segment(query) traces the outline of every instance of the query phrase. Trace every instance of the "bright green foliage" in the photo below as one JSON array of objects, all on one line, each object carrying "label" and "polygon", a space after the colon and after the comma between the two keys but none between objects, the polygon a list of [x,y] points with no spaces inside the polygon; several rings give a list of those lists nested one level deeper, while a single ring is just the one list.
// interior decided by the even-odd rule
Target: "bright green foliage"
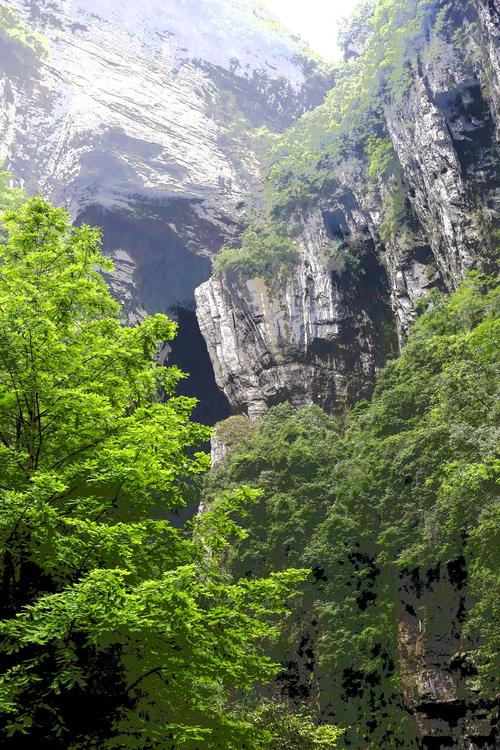
[{"label": "bright green foliage", "polygon": [[317,725],[311,713],[303,708],[298,711],[292,711],[287,704],[279,702],[264,701],[258,708],[249,714],[253,723],[260,727],[265,731],[269,745],[274,750],[333,750],[339,747],[344,731],[327,724]]},{"label": "bright green foliage", "polygon": [[296,243],[275,227],[271,221],[254,223],[240,234],[239,247],[225,248],[216,256],[214,263],[214,273],[221,273],[231,271],[243,278],[252,278],[260,276],[274,276],[290,268],[297,261],[298,251]]},{"label": "bright green foliage", "polygon": [[71,228],[68,214],[33,197],[17,212],[3,215],[9,241],[0,246],[0,463],[2,515],[0,521],[1,581],[0,662],[2,666],[0,697],[2,747],[18,747],[23,734],[33,747],[62,748],[246,748],[261,747],[255,728],[232,714],[227,701],[231,690],[249,690],[257,680],[269,679],[276,670],[259,645],[276,631],[277,615],[285,609],[292,585],[304,577],[300,571],[288,571],[284,576],[234,583],[215,563],[231,538],[244,535],[230,517],[255,500],[255,492],[243,489],[227,494],[194,527],[194,536],[172,526],[166,519],[170,511],[193,500],[197,476],[208,467],[209,458],[195,447],[208,436],[207,428],[188,421],[195,400],[172,395],[182,373],[154,362],[158,344],[173,337],[176,326],[164,315],[155,315],[133,329],[123,324],[119,306],[111,297],[98,268],[111,268],[101,255],[99,230],[86,226]]},{"label": "bright green foliage", "polygon": [[[400,358],[389,363],[381,373],[372,403],[362,402],[352,411],[344,434],[316,406],[297,411],[287,404],[272,408],[262,420],[256,433],[233,449],[225,465],[210,479],[211,492],[246,481],[263,492],[242,523],[249,532],[229,558],[233,569],[250,577],[293,566],[309,566],[315,573],[306,583],[275,657],[289,664],[284,683],[298,700],[318,692],[321,715],[340,726],[349,726],[346,739],[356,748],[416,747],[416,732],[403,709],[396,643],[397,627],[396,608],[406,579],[415,571],[441,570],[445,582],[448,568],[464,568],[469,573],[467,593],[472,603],[464,629],[477,639],[472,644],[484,695],[494,695],[498,688],[500,632],[497,596],[499,577],[497,496],[499,475],[498,442],[500,375],[499,366],[499,291],[492,280],[475,273],[450,298],[435,292],[422,305],[422,313]],[[424,616],[423,632],[430,635],[434,626],[429,613]]]},{"label": "bright green foliage", "polygon": [[377,136],[370,136],[367,142],[365,149],[368,160],[368,176],[375,181],[381,177],[399,172],[399,164],[390,139]]},{"label": "bright green foliage", "polygon": [[[391,142],[386,122],[387,112],[402,105],[411,87],[420,58],[445,42],[449,47],[458,48],[456,8],[452,2],[432,0],[375,0],[362,3],[354,19],[352,33],[362,38],[364,50],[357,59],[342,65],[335,72],[335,83],[322,104],[304,115],[282,134],[274,134],[261,140],[267,144],[267,152],[260,157],[265,178],[266,219],[259,227],[252,227],[241,235],[241,247],[224,249],[215,261],[215,271],[232,270],[243,277],[262,275],[291,267],[297,258],[286,228],[292,218],[335,192],[339,184],[345,184],[345,175],[366,175],[376,190],[381,188],[382,220],[378,233],[385,243],[398,237],[409,239],[407,193],[402,179],[401,168]],[[474,11],[468,12],[468,1],[459,18],[475,18]],[[470,57],[473,44],[458,53]]]},{"label": "bright green foliage", "polygon": [[[338,67],[334,76],[335,83],[322,104],[304,115],[282,134],[273,134],[261,140],[268,148],[260,157],[265,179],[266,220],[257,231],[253,228],[242,234],[241,247],[224,249],[216,260],[215,267],[218,272],[231,269],[243,277],[273,273],[292,266],[296,257],[289,239],[291,221],[332,194],[352,176],[370,181],[382,208],[379,235],[382,242],[393,242],[399,238],[401,248],[412,240],[408,211],[407,190],[403,182],[402,171],[390,139],[387,118],[389,112],[402,106],[414,80],[416,71],[422,60],[446,45],[447,50],[454,49],[472,63],[476,42],[469,42],[464,46],[457,31],[467,18],[467,36],[477,13],[468,0],[457,16],[455,3],[442,0],[368,0],[360,5],[352,21],[341,37],[341,45],[348,47],[350,34],[361,52],[358,58]],[[354,259],[353,268],[357,265],[355,252],[350,254]]]}]

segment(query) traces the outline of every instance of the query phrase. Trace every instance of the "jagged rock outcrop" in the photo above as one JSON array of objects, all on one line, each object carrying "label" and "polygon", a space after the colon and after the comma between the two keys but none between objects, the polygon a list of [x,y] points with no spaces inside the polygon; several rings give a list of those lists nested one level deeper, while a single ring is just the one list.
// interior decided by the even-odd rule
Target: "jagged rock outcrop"
[{"label": "jagged rock outcrop", "polygon": [[297,405],[320,402],[328,409],[338,408],[369,392],[378,365],[382,358],[381,330],[390,320],[385,273],[369,250],[363,257],[363,264],[354,275],[343,268],[335,268],[334,258],[329,258],[328,214],[317,210],[303,218],[303,231],[298,240],[300,255],[293,269],[278,278],[256,278],[243,282],[231,274],[212,278],[196,290],[197,314],[214,366],[216,378],[234,408],[256,418],[272,404],[287,400]]},{"label": "jagged rock outcrop", "polygon": [[477,4],[479,17],[482,27],[484,35],[484,64],[486,75],[486,83],[489,88],[492,114],[496,124],[498,134],[500,135],[500,4],[499,0],[476,0]]},{"label": "jagged rock outcrop", "polygon": [[[160,0],[4,0],[3,6],[37,36],[27,46],[0,32],[0,158],[29,192],[39,189],[51,200],[70,209],[78,220],[103,225],[106,249],[116,262],[110,284],[133,324],[147,312],[166,311],[180,319],[181,337],[168,359],[191,373],[186,393],[201,395],[208,412],[198,417],[213,423],[233,410],[257,418],[272,404],[287,400],[298,406],[315,402],[334,414],[371,392],[376,373],[398,337],[401,345],[414,319],[417,301],[433,286],[454,289],[466,271],[485,259],[500,217],[498,136],[500,132],[500,5],[498,0],[476,0],[481,41],[467,31],[470,18],[464,16],[467,53],[462,54],[443,35],[411,71],[412,83],[402,100],[386,109],[382,131],[389,137],[398,162],[398,174],[372,179],[362,153],[355,153],[337,169],[326,193],[293,220],[301,226],[297,264],[276,276],[241,280],[231,273],[210,277],[210,261],[223,244],[237,237],[246,198],[262,187],[251,129],[261,125],[283,128],[321,100],[327,82],[293,39],[270,25],[250,0],[190,0],[166,4]],[[475,670],[460,630],[465,606],[458,571],[449,568],[435,573],[418,571],[400,581],[398,652],[406,708],[415,718],[425,747],[492,748],[491,723],[475,687]],[[346,58],[354,59],[364,51],[372,29],[361,16],[353,38],[345,37]],[[394,233],[383,228],[388,204],[399,190],[406,214]],[[212,446],[214,463],[223,460],[229,441],[218,432]],[[219,387],[228,399],[228,404],[215,387],[207,348]],[[435,629],[428,613],[437,607],[439,623]],[[193,291],[196,286],[196,310],[204,346],[195,319]]]},{"label": "jagged rock outcrop", "polygon": [[499,155],[488,101],[483,95],[480,82],[471,69],[461,63],[456,52],[444,50],[442,58],[427,65],[425,70],[415,77],[412,90],[404,105],[387,114],[387,123],[392,142],[402,167],[409,200],[429,241],[436,264],[448,289],[455,288],[466,272],[486,250],[488,242],[489,211],[499,218]]}]

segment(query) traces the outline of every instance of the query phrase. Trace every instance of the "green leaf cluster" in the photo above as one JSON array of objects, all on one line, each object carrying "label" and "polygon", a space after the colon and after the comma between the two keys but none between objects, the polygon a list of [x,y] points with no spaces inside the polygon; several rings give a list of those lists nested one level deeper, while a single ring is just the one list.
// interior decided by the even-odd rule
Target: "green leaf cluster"
[{"label": "green leaf cluster", "polygon": [[286,235],[282,228],[278,227],[270,220],[261,220],[252,221],[239,237],[239,247],[226,247],[219,252],[214,261],[214,273],[219,274],[231,272],[244,279],[259,277],[274,277],[281,272],[287,272],[298,259],[298,248],[293,239]]},{"label": "green leaf cluster", "polygon": [[283,701],[273,701],[265,700],[249,714],[253,723],[264,731],[273,750],[333,750],[341,745],[344,731],[327,724],[318,725],[312,713],[303,707],[299,710],[293,710],[290,704]]},{"label": "green leaf cluster", "polygon": [[19,13],[8,7],[2,6],[0,9],[0,36],[19,45],[33,54],[38,58],[42,58],[48,55],[50,48],[46,39],[40,34],[31,28],[29,26]]}]

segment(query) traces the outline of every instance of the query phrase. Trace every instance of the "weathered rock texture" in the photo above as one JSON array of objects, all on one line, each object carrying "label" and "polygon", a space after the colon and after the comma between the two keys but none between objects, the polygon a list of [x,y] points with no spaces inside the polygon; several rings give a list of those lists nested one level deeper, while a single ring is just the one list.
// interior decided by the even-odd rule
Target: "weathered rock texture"
[{"label": "weathered rock texture", "polygon": [[472,644],[464,637],[462,630],[470,604],[466,591],[467,574],[462,559],[426,572],[417,570],[401,577],[399,589],[398,618],[398,661],[403,687],[403,694],[406,708],[415,718],[423,748],[452,748],[456,750],[474,750],[478,748],[495,748],[497,735],[494,721],[495,705],[481,696],[476,666],[470,654]]},{"label": "weathered rock texture", "polygon": [[489,88],[492,112],[497,128],[497,133],[500,133],[500,4],[499,0],[477,0],[478,11],[480,20],[484,34],[484,45],[483,52],[485,63],[486,81]]},{"label": "weathered rock texture", "polygon": [[[329,411],[337,411],[369,392],[376,371],[391,347],[392,329],[386,307],[390,304],[401,345],[414,318],[416,302],[433,286],[454,290],[468,270],[485,262],[497,239],[500,211],[500,155],[495,125],[498,121],[499,18],[497,1],[479,3],[480,16],[457,9],[457,30],[464,26],[466,50],[444,36],[434,41],[415,66],[411,88],[403,98],[385,111],[385,126],[397,159],[397,175],[370,180],[366,162],[354,154],[332,177],[333,190],[318,198],[317,205],[307,215],[294,217],[304,226],[299,240],[300,260],[295,269],[281,280],[250,279],[244,282],[230,276],[212,278],[196,291],[198,315],[220,385],[234,408],[258,416],[270,405],[286,398],[297,404],[318,402]],[[350,249],[361,259],[361,270],[355,278],[348,268],[334,268],[327,255],[329,239]],[[388,205],[395,195],[406,207],[395,233],[383,231]],[[466,31],[474,21],[482,31],[481,40]]]},{"label": "weathered rock texture", "polygon": [[186,388],[198,380],[204,402],[222,400],[224,407],[207,420],[228,414],[224,397],[202,385],[214,378],[194,317],[193,288],[210,276],[209,258],[237,232],[244,199],[259,188],[259,175],[251,133],[256,126],[286,127],[296,116],[320,102],[329,83],[298,42],[279,27],[250,0],[104,0],[6,0],[2,4],[19,26],[37,35],[31,49],[0,30],[0,161],[29,192],[39,191],[50,200],[69,209],[78,220],[103,226],[106,250],[115,258],[116,270],[110,284],[123,303],[132,324],[146,312],[162,311],[179,317],[179,309],[191,312],[189,335],[195,338],[191,351],[179,339],[170,358],[193,375]]},{"label": "weathered rock texture", "polygon": [[[187,392],[201,395],[208,407],[199,417],[213,423],[230,412],[213,381],[213,371],[233,410],[257,417],[271,405],[286,399],[298,405],[317,402],[333,413],[370,392],[376,372],[396,338],[403,342],[420,298],[431,286],[454,289],[466,271],[484,258],[499,220],[500,44],[500,5],[498,0],[475,0],[476,15],[462,15],[462,3],[457,2],[457,29],[464,21],[468,49],[462,54],[444,37],[414,70],[412,88],[401,103],[387,111],[385,126],[399,163],[400,176],[370,181],[366,163],[356,154],[337,171],[331,190],[300,217],[299,261],[288,275],[242,281],[230,275],[209,278],[211,256],[237,235],[245,200],[260,187],[251,129],[262,124],[280,128],[320,101],[327,84],[295,40],[271,26],[250,0],[3,0],[2,4],[44,39],[47,50],[27,48],[0,33],[0,160],[30,192],[39,190],[53,201],[70,209],[76,218],[104,226],[105,247],[117,264],[110,283],[133,323],[147,312],[164,311],[177,315],[183,332],[168,359],[192,373]],[[424,748],[494,748],[489,721],[475,688],[474,672],[461,631],[464,607],[459,571],[450,568],[432,573],[418,571],[399,582],[399,655],[407,709],[416,717]],[[383,230],[386,204],[398,189],[404,193],[406,219],[392,236]],[[344,41],[347,58],[355,58],[363,49],[371,29],[361,22]],[[332,253],[332,243],[355,252],[360,264],[351,268]],[[475,47],[467,25],[476,21],[481,29],[481,43]],[[214,460],[224,458],[227,435],[214,443]],[[196,285],[197,316],[206,346],[195,319],[193,291]]]},{"label": "weathered rock texture", "polygon": [[7,0],[3,3],[46,40],[48,55],[35,61],[27,51],[16,56],[4,39],[0,159],[28,186],[34,180],[44,194],[76,213],[95,203],[101,206],[134,205],[139,197],[151,199],[180,198],[200,201],[193,209],[202,216],[212,207],[218,217],[231,214],[253,184],[256,171],[252,153],[247,148],[246,157],[235,170],[233,149],[221,147],[221,140],[232,120],[242,112],[254,125],[272,122],[284,125],[321,98],[321,87],[315,87],[305,70],[313,66],[305,57],[301,63],[299,45],[286,34],[268,29],[265,16],[259,16],[250,0],[163,3],[159,0],[105,0],[86,0],[46,2],[25,0]]},{"label": "weathered rock texture", "polygon": [[217,380],[236,409],[247,411],[252,418],[259,416],[272,404],[287,400],[297,405],[318,402],[331,410],[369,392],[377,366],[383,359],[383,335],[390,326],[390,310],[387,304],[388,290],[386,276],[369,247],[363,257],[363,265],[355,275],[334,268],[334,261],[328,257],[330,215],[317,210],[304,218],[302,235],[299,239],[300,257],[292,272],[273,279],[257,278],[242,282],[234,276],[214,277],[196,290],[198,319],[214,365]]}]

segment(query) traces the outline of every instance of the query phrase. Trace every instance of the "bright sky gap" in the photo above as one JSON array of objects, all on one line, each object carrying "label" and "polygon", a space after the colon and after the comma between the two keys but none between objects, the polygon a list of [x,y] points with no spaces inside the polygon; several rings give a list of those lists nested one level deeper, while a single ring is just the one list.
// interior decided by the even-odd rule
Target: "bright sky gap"
[{"label": "bright sky gap", "polygon": [[345,17],[350,15],[358,4],[358,0],[262,0],[263,4],[280,19],[287,28],[294,33],[299,34],[310,46],[314,50],[330,61],[338,59],[339,53],[336,44],[336,36],[339,24]]}]

